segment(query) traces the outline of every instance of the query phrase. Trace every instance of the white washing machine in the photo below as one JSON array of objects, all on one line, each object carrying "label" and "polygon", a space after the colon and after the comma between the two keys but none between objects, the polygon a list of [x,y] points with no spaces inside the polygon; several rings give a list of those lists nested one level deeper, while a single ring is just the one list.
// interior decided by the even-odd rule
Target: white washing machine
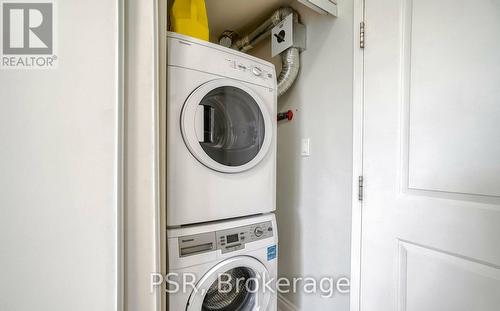
[{"label": "white washing machine", "polygon": [[271,212],[275,210],[276,174],[276,132],[277,128],[276,113],[277,98],[275,68],[272,64],[251,56],[213,44],[174,33],[168,33],[167,136],[167,199],[168,209],[167,222],[170,227]]},{"label": "white washing machine", "polygon": [[169,293],[169,310],[178,311],[182,310],[189,311],[277,311],[277,297],[275,289],[275,282],[269,282],[272,286],[268,288],[263,286],[263,282],[271,280],[277,281],[277,246],[278,242],[276,222],[273,214],[265,215],[234,220],[167,230],[168,242],[168,254],[169,258],[168,267],[170,290],[175,291],[177,284],[179,291]]}]

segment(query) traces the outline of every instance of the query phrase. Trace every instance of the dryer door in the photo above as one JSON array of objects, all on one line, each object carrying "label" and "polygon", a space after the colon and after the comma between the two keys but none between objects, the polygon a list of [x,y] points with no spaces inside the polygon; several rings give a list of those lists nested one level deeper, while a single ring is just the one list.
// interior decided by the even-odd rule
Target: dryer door
[{"label": "dryer door", "polygon": [[239,256],[227,260],[220,263],[213,268],[198,282],[189,299],[186,311],[258,311],[267,310],[269,304],[271,291],[263,288],[263,283],[269,280],[269,273],[265,266],[259,261],[251,257],[245,256]]},{"label": "dryer door", "polygon": [[184,140],[189,150],[202,164],[216,171],[227,173],[238,173],[252,168],[262,160],[270,148],[273,135],[272,119],[266,106],[262,100],[253,90],[239,82],[228,79],[218,79],[203,84],[190,95],[183,106],[181,121],[181,129]]}]

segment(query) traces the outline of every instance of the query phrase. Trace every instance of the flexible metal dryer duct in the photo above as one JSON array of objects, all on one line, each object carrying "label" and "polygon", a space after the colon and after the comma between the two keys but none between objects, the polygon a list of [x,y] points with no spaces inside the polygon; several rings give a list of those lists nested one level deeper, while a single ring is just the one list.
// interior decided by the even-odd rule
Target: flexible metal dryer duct
[{"label": "flexible metal dryer duct", "polygon": [[281,55],[282,61],[282,69],[278,78],[278,97],[279,97],[286,93],[291,87],[294,83],[299,74],[300,66],[300,59],[299,48],[292,47],[284,51]]},{"label": "flexible metal dryer duct", "polygon": [[[232,48],[245,52],[249,51],[257,44],[265,38],[270,36],[271,30],[277,25],[286,17],[291,14],[293,15],[294,22],[298,22],[298,13],[291,8],[285,7],[277,10],[265,21],[253,31],[233,44]],[[278,98],[288,91],[295,81],[299,73],[300,67],[300,56],[299,49],[295,47],[291,47],[280,54],[282,61],[282,69],[278,77]]]}]

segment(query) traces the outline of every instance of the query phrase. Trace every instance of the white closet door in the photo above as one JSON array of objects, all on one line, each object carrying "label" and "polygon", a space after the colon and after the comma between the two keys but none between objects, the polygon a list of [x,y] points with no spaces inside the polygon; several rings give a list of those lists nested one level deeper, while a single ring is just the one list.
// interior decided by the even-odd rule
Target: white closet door
[{"label": "white closet door", "polygon": [[375,311],[483,311],[498,310],[500,303],[500,41],[500,2],[489,0],[365,0],[366,27],[364,117],[364,152],[363,159],[365,190],[362,216],[361,311]]}]

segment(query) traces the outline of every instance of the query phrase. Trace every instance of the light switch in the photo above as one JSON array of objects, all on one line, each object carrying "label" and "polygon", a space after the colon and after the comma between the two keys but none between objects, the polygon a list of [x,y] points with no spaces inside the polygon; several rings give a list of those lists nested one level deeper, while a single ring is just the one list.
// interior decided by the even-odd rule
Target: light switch
[{"label": "light switch", "polygon": [[306,157],[310,156],[310,138],[303,138],[301,141],[301,156]]}]

